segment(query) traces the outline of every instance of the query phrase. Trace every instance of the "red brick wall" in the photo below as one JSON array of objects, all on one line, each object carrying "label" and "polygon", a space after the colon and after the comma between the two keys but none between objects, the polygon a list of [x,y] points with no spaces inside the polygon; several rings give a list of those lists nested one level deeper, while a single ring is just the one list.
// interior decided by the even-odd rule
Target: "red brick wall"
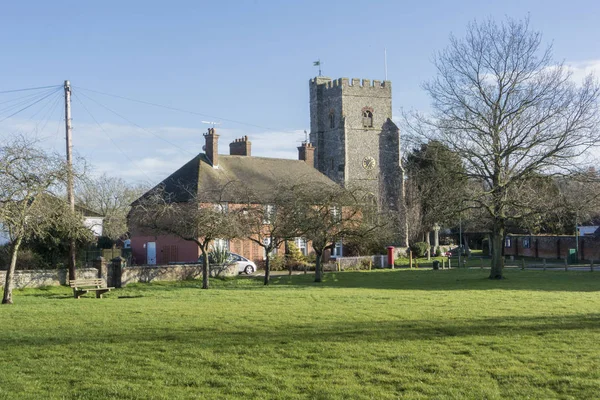
[{"label": "red brick wall", "polygon": [[[563,259],[567,257],[569,250],[576,248],[576,236],[511,236],[511,248],[504,246],[504,254],[507,255],[544,258],[553,259],[559,258]],[[580,259],[585,260],[600,260],[600,237],[592,236],[579,236],[579,251]],[[524,239],[529,239],[530,244],[529,248],[524,248]]]}]

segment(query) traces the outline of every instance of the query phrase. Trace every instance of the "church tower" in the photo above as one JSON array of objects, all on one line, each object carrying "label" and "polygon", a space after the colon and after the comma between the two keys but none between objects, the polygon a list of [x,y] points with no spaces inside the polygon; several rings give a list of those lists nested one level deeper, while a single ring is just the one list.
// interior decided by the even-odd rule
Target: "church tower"
[{"label": "church tower", "polygon": [[310,80],[310,114],[311,124],[310,141],[315,147],[315,167],[326,176],[348,188],[361,188],[375,197],[380,208],[386,210],[398,210],[400,193],[399,134],[398,128],[392,121],[391,81],[366,80],[341,78],[335,80],[320,76]]}]

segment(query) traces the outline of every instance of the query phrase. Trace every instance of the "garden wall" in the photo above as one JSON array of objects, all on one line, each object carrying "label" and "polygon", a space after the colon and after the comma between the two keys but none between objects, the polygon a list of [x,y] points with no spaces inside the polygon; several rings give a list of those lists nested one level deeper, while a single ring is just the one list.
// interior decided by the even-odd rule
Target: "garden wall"
[{"label": "garden wall", "polygon": [[[14,280],[14,288],[20,289],[25,288],[35,288],[45,286],[52,286],[65,285],[67,282],[68,271],[64,268],[59,270],[29,270],[15,271]],[[94,268],[85,268],[81,269],[77,269],[77,279],[89,279],[98,277],[98,269]],[[6,271],[0,271],[0,287],[3,287],[6,279]]]},{"label": "garden wall", "polygon": [[[195,279],[200,279],[202,276],[202,264],[176,264],[174,265],[129,266],[123,267],[121,275],[121,285],[126,286],[127,284],[140,282],[145,283],[155,281],[173,281]],[[210,276],[215,277],[230,277],[238,275],[237,264],[230,266],[211,266],[210,272]]]}]

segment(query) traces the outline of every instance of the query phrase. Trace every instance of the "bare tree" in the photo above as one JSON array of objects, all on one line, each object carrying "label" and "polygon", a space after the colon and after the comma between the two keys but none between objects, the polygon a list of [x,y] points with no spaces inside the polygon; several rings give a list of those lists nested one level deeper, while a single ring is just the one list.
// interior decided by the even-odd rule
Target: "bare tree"
[{"label": "bare tree", "polygon": [[321,282],[323,272],[322,267],[323,255],[327,249],[333,249],[339,240],[348,239],[366,238],[377,233],[377,229],[386,225],[386,221],[381,221],[376,211],[377,207],[374,199],[358,190],[349,190],[336,186],[311,183],[300,188],[294,193],[295,201],[294,211],[291,215],[303,236],[310,242],[316,256],[315,282]]},{"label": "bare tree", "polygon": [[127,233],[127,216],[131,208],[131,204],[143,194],[147,189],[142,185],[133,185],[128,183],[121,178],[113,177],[104,174],[96,178],[85,177],[78,182],[76,193],[76,197],[78,204],[103,215],[103,235],[114,241],[122,237]]},{"label": "bare tree", "polygon": [[83,225],[82,216],[74,215],[68,208],[67,203],[49,194],[51,189],[57,189],[65,180],[67,176],[66,163],[59,156],[48,154],[35,147],[33,143],[23,138],[18,138],[4,146],[0,147],[0,228],[7,232],[11,243],[11,262],[6,274],[6,281],[4,287],[3,304],[12,304],[12,290],[14,274],[20,247],[26,239],[34,237],[44,237],[53,228],[66,232],[70,240],[88,237],[91,233]]},{"label": "bare tree", "polygon": [[437,140],[459,155],[464,163],[466,177],[478,183],[465,206],[485,209],[492,222],[492,264],[490,279],[503,279],[503,240],[507,222],[524,217],[520,210],[531,209],[532,196],[520,196],[519,189],[535,174],[557,175],[578,168],[583,155],[600,140],[598,99],[600,95],[600,87],[590,75],[578,86],[573,82],[568,68],[552,60],[551,46],[543,50],[541,33],[530,30],[528,19],[517,21],[508,19],[499,24],[491,20],[469,24],[465,38],[459,39],[451,35],[449,47],[435,56],[437,77],[423,86],[432,99],[433,114],[429,115],[415,114],[405,122],[412,136]]},{"label": "bare tree", "polygon": [[129,217],[130,229],[148,231],[158,234],[172,235],[197,244],[202,254],[202,289],[209,289],[209,260],[208,253],[210,244],[216,239],[230,239],[241,237],[244,233],[237,210],[230,210],[227,203],[223,201],[236,186],[234,182],[229,183],[211,192],[198,192],[198,190],[189,190],[182,186],[181,190],[187,192],[186,201],[179,201],[174,193],[167,192],[161,186],[153,189],[133,204]]},{"label": "bare tree", "polygon": [[265,252],[265,269],[264,284],[268,285],[270,277],[270,263],[273,252],[277,249],[286,241],[302,235],[302,224],[298,223],[298,215],[301,197],[297,195],[300,189],[304,184],[289,186],[282,184],[271,194],[271,198],[266,204],[250,203],[244,211],[244,224],[248,239],[254,242],[263,248]]}]

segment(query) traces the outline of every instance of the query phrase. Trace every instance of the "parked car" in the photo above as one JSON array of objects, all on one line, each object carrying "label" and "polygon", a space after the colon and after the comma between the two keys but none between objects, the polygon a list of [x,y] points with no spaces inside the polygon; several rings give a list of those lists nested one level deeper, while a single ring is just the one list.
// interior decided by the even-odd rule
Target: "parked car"
[{"label": "parked car", "polygon": [[[254,273],[257,269],[256,264],[250,260],[244,257],[234,253],[229,253],[228,261],[236,263],[238,268],[238,273],[244,273],[248,275]],[[212,265],[215,262],[209,254],[209,261]],[[202,254],[198,259],[198,263],[202,263],[203,259]]]},{"label": "parked car", "polygon": [[238,270],[240,273],[243,272],[248,275],[252,274],[253,273],[257,270],[257,267],[255,263],[248,259],[237,254],[233,253],[231,253],[231,259],[236,262],[237,266],[238,266]]}]

